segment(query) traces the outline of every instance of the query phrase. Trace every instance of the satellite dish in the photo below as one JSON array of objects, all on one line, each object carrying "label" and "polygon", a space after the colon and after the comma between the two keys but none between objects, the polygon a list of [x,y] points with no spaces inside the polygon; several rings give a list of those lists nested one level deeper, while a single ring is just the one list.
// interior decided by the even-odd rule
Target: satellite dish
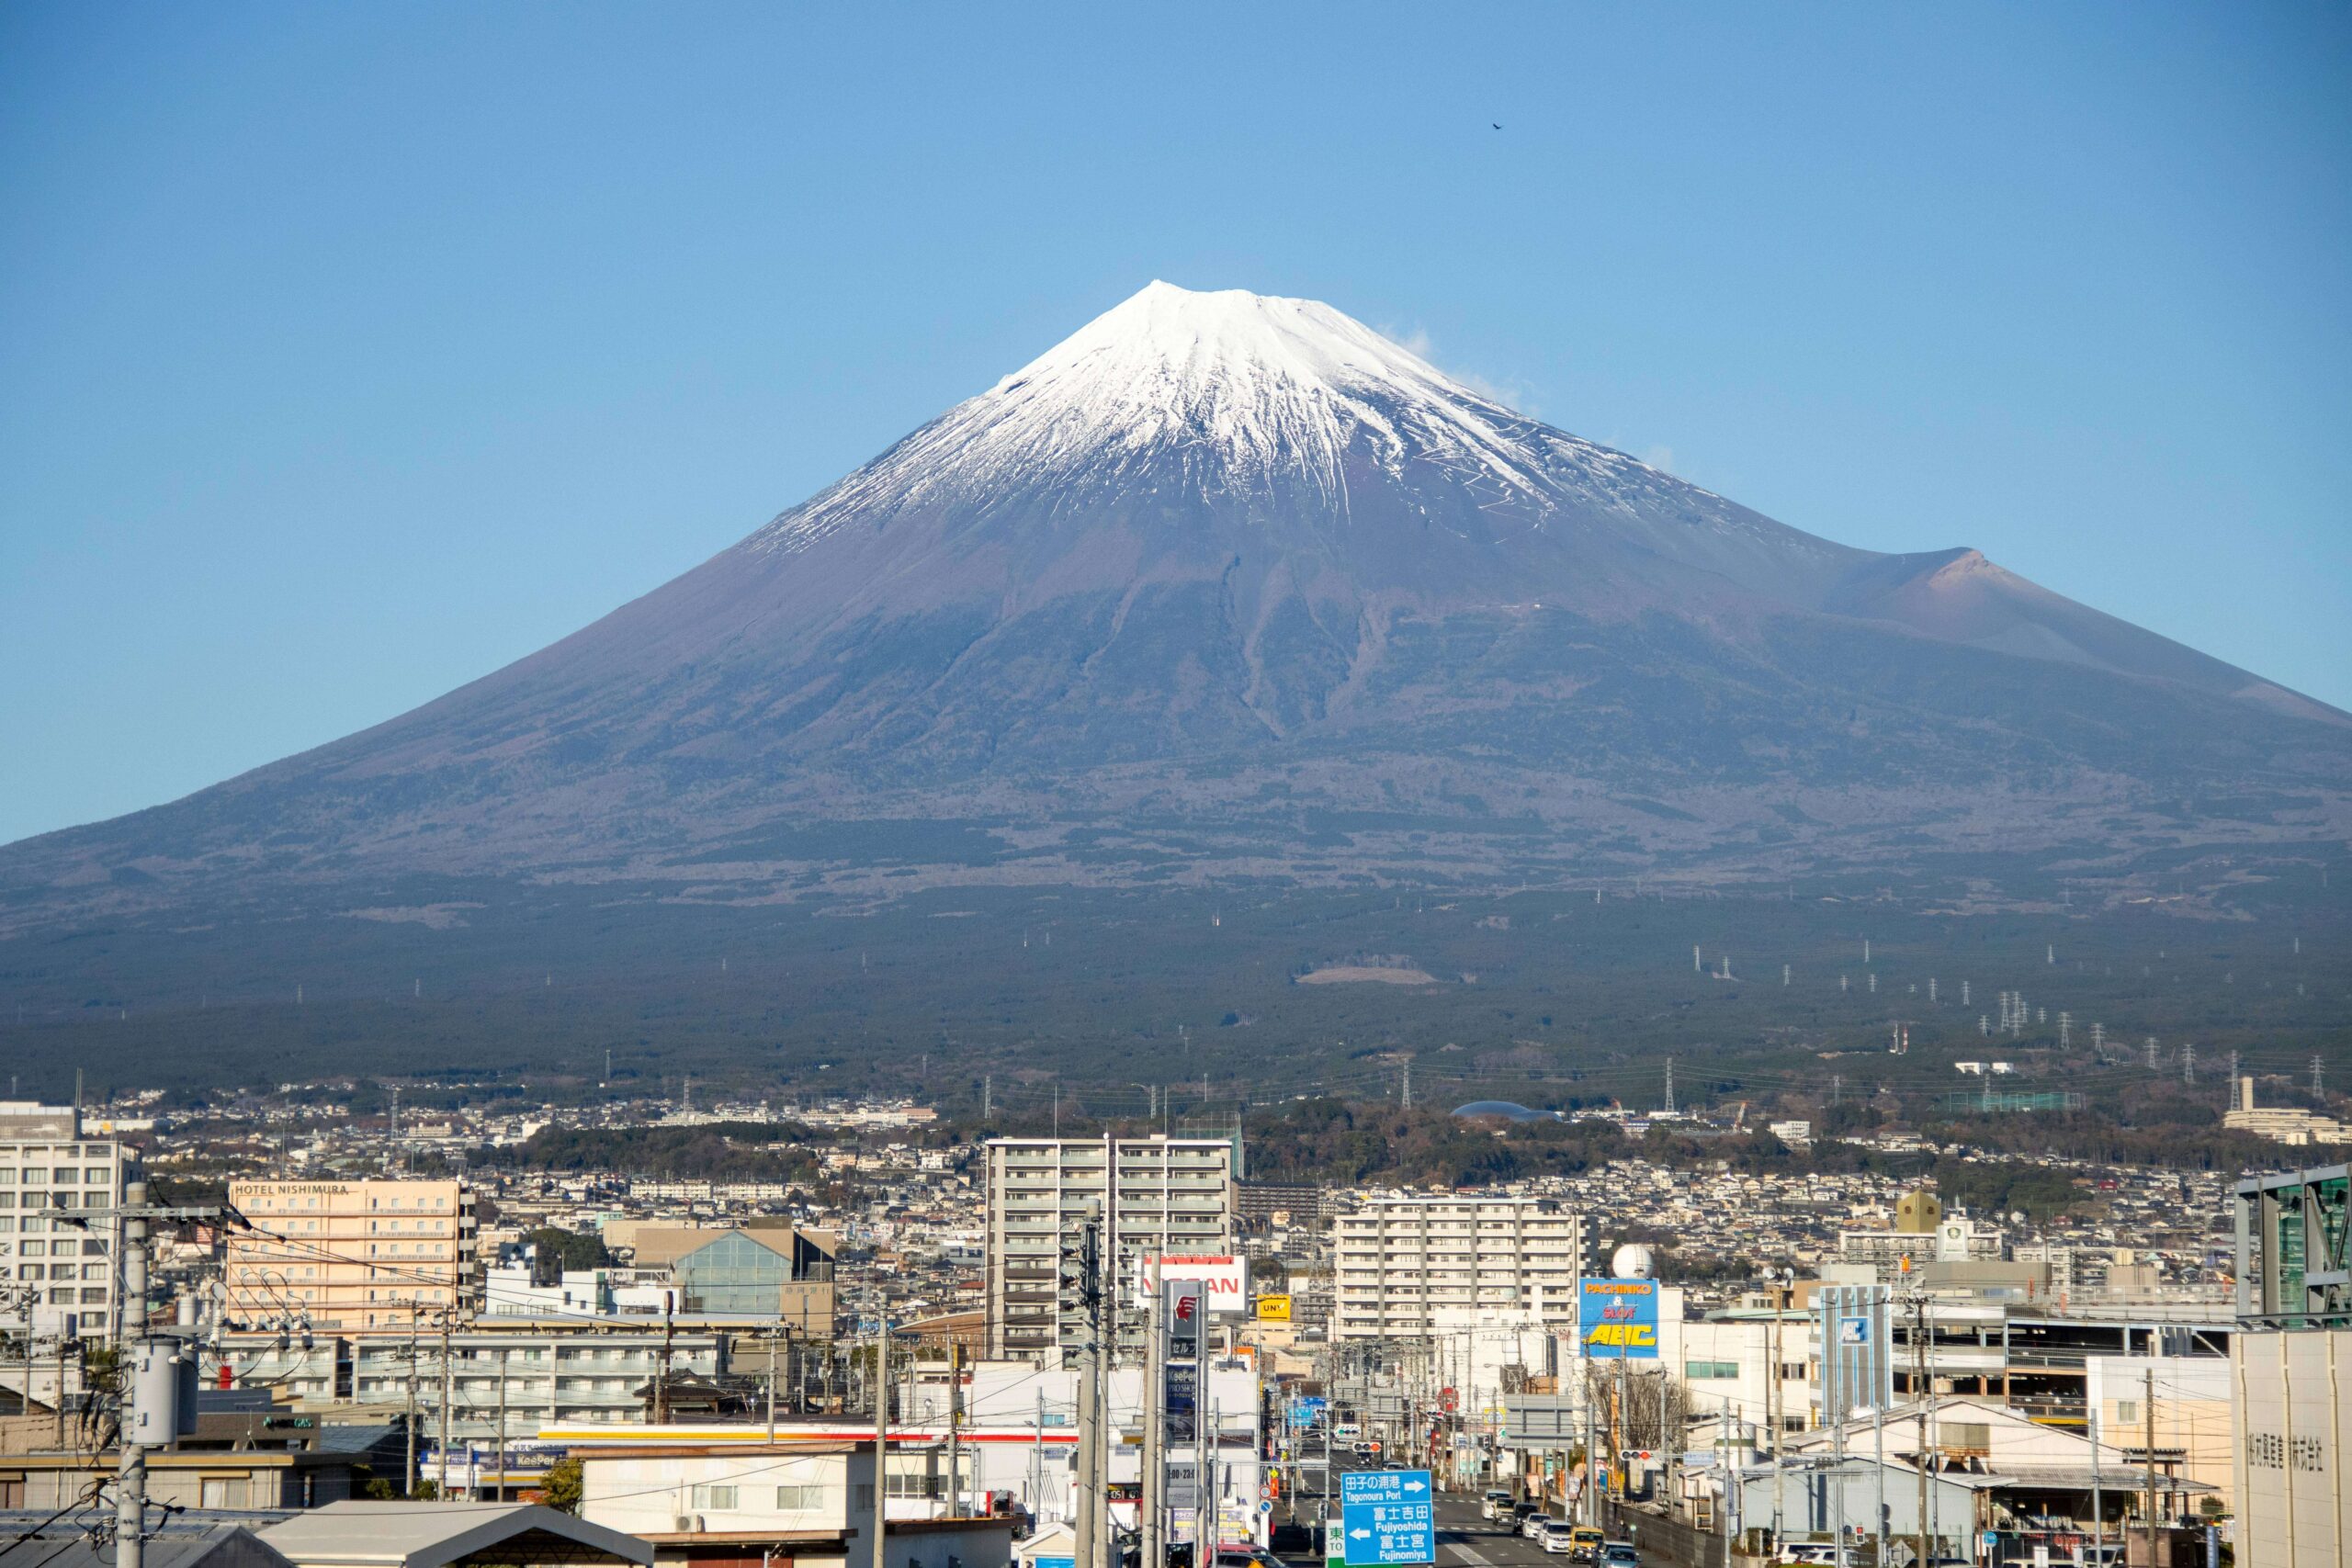
[{"label": "satellite dish", "polygon": [[1650,1279],[1655,1274],[1655,1258],[1651,1247],[1638,1244],[1627,1244],[1617,1248],[1612,1256],[1611,1268],[1614,1277],[1625,1279]]}]

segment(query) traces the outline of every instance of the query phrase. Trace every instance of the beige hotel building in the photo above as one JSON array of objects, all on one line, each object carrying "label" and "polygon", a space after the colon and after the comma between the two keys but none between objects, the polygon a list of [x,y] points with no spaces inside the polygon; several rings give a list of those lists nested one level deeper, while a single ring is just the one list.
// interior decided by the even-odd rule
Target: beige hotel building
[{"label": "beige hotel building", "polygon": [[230,1230],[224,1276],[229,1316],[250,1324],[308,1314],[314,1329],[347,1334],[390,1333],[432,1326],[435,1310],[456,1308],[465,1303],[474,1277],[477,1226],[473,1197],[458,1180],[233,1181],[229,1201],[252,1224]]}]

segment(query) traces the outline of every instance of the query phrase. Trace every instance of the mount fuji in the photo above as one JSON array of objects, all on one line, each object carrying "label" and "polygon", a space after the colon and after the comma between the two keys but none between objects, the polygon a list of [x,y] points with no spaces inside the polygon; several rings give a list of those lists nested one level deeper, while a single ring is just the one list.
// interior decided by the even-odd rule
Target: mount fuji
[{"label": "mount fuji", "polygon": [[2034,585],[1967,548],[1890,556],[1832,543],[1512,411],[1325,304],[1154,284],[712,559],[539,652],[398,718],[160,807],[0,850],[0,934],[105,918],[183,918],[192,903],[345,912],[406,878],[605,886],[666,899],[733,905],[940,886],[1496,880],[1563,883],[1633,874],[1769,880],[1816,866],[2076,864],[2124,873],[2145,857],[2215,846],[2258,853],[2347,833],[2352,721],[2335,709]]}]

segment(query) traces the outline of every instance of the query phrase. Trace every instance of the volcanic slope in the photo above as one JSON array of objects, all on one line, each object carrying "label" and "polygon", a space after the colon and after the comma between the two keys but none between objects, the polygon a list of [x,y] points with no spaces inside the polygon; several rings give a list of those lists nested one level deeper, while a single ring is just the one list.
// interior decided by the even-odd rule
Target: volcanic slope
[{"label": "volcanic slope", "polygon": [[553,646],[390,722],[158,808],[0,851],[0,931],[221,898],[261,908],[305,888],[314,908],[407,876],[606,882],[722,903],[974,882],[1038,886],[1215,879],[1577,880],[1632,874],[1776,877],[1802,867],[2019,857],[2110,869],[2211,844],[2260,855],[2346,834],[2352,722],[2336,710],[2027,582],[1969,549],[1888,556],[1828,542],[1501,406],[1325,304],[1154,284],[716,558]]}]

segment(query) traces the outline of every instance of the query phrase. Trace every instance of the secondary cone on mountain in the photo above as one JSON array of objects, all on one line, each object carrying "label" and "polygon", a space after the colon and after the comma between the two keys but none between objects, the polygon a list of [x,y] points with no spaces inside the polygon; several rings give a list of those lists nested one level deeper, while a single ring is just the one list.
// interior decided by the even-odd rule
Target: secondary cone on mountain
[{"label": "secondary cone on mountain", "polygon": [[[1833,544],[1501,406],[1326,304],[1154,284],[712,560],[548,649],[390,722],[138,817],[28,841],[0,856],[18,926],[76,909],[163,905],[262,863],[291,884],[392,868],[451,875],[576,873],[676,881],[735,897],[784,894],[807,868],[778,835],[814,822],[872,821],[878,848],[835,856],[923,864],[925,879],[1106,881],[1142,873],[1115,856],[1072,854],[1073,839],[1146,818],[1182,829],[1187,876],[1552,876],[1678,863],[1769,875],[1812,858],[1866,859],[1899,845],[2014,850],[2201,832],[2180,798],[2251,781],[2298,792],[2279,831],[2342,830],[2352,728],[2336,711],[2027,582],[1964,547],[1894,557]],[[963,823],[960,849],[893,852],[888,824]]]}]

